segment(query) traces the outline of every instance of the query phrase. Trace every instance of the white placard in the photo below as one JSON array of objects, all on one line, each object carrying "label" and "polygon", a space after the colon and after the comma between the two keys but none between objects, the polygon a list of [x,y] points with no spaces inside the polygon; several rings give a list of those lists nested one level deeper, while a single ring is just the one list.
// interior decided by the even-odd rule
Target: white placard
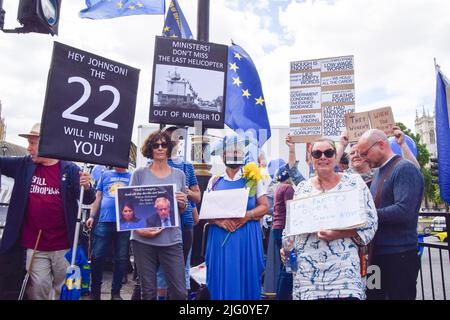
[{"label": "white placard", "polygon": [[364,225],[367,219],[365,211],[363,191],[355,190],[349,191],[327,192],[312,196],[289,201],[287,205],[286,230],[288,235],[294,235],[314,233],[323,230],[340,230],[349,229]]},{"label": "white placard", "polygon": [[242,189],[237,189],[213,191],[204,193],[201,208],[199,219],[210,219],[233,218],[242,218],[245,216],[249,193],[249,188],[240,188]]}]

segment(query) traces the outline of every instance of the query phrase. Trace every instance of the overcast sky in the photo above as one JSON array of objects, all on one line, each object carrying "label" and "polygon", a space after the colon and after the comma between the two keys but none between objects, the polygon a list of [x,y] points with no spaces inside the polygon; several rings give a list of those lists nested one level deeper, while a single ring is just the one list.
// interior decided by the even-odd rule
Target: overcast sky
[{"label": "overcast sky", "polygon": [[[450,1],[446,0],[281,0],[211,0],[210,23],[210,41],[229,45],[231,39],[245,49],[251,56],[259,71],[271,125],[289,125],[289,61],[348,55],[355,55],[356,112],[379,107],[392,106],[396,121],[402,121],[413,130],[416,109],[422,110],[422,105],[432,112],[435,98],[435,74],[433,58],[436,57],[444,72],[450,77],[450,18]],[[148,120],[154,47],[154,35],[161,35],[164,19],[162,15],[133,16],[104,20],[91,20],[78,18],[78,12],[85,7],[84,0],[65,0],[62,6],[58,38],[40,34],[10,34],[0,33],[0,99],[3,105],[2,116],[6,118],[7,128],[7,140],[25,146],[26,141],[16,134],[28,131],[33,123],[40,121],[45,95],[47,77],[54,40],[133,66],[141,70],[135,122],[135,128]],[[197,0],[178,0],[195,37],[196,29]],[[7,12],[5,28],[16,28],[17,0],[4,0],[4,8]],[[133,142],[137,141],[137,132],[133,133]]]}]

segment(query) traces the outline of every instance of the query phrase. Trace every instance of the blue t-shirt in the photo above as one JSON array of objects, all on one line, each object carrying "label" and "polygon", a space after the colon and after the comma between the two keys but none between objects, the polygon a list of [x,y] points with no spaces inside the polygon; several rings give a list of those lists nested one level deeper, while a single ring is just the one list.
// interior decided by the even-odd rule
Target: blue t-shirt
[{"label": "blue t-shirt", "polygon": [[131,173],[128,172],[120,173],[114,170],[110,170],[108,171],[104,171],[97,186],[97,191],[102,192],[102,200],[100,206],[100,211],[99,222],[116,222],[115,197],[117,188],[129,185],[131,177]]},{"label": "blue t-shirt", "polygon": [[[191,163],[186,163],[179,159],[174,159],[176,160],[170,159],[168,161],[169,166],[176,168],[184,172],[186,179],[186,183],[188,187],[195,186],[193,185],[198,185],[198,181],[196,177],[194,168]],[[193,226],[194,222],[192,215],[192,210],[191,201],[188,201],[188,205],[187,205],[186,209],[181,216],[181,226]]]}]

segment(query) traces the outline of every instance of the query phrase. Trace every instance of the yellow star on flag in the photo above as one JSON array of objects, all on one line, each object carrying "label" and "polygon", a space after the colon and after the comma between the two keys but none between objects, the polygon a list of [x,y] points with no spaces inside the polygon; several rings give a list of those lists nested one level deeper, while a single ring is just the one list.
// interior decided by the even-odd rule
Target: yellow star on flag
[{"label": "yellow star on flag", "polygon": [[144,5],[142,3],[138,2],[137,5],[138,7],[142,8]]},{"label": "yellow star on flag", "polygon": [[260,104],[262,107],[265,100],[261,97],[263,96],[260,96],[260,97],[256,99],[255,97],[256,103],[256,105]]},{"label": "yellow star on flag", "polygon": [[232,71],[237,72],[237,68],[238,69],[240,68],[235,64],[237,63],[230,63],[230,70],[234,70]]},{"label": "yellow star on flag", "polygon": [[123,4],[122,1],[119,1],[117,4],[118,8],[121,9],[123,8]]},{"label": "yellow star on flag", "polygon": [[241,95],[244,96],[248,99],[251,95],[248,90],[247,88],[246,90],[242,90],[243,94]]},{"label": "yellow star on flag", "polygon": [[171,29],[170,28],[169,26],[165,26],[163,32],[167,32]]},{"label": "yellow star on flag", "polygon": [[240,61],[242,57],[241,56],[239,53],[235,53],[234,56],[236,58]]},{"label": "yellow star on flag", "polygon": [[134,10],[135,8],[136,7],[131,5],[128,7],[130,10]]},{"label": "yellow star on flag", "polygon": [[233,84],[237,85],[239,87],[242,82],[239,77],[235,78],[233,76],[232,80],[233,78]]}]

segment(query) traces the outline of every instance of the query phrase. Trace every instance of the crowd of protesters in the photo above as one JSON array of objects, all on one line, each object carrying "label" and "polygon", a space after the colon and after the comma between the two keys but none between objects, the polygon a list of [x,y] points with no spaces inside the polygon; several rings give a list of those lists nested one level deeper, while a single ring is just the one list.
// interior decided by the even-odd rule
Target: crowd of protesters
[{"label": "crowd of protesters", "polygon": [[[205,257],[206,271],[206,286],[212,300],[259,300],[262,294],[272,294],[279,300],[382,299],[415,299],[419,264],[417,232],[418,215],[423,195],[424,183],[417,161],[405,142],[405,136],[399,128],[394,128],[394,135],[403,155],[395,155],[384,132],[374,129],[363,134],[358,142],[350,145],[345,130],[337,146],[332,140],[320,139],[311,144],[308,154],[313,173],[306,178],[300,173],[292,137],[288,135],[285,142],[289,152],[288,163],[283,163],[270,179],[257,182],[254,194],[249,194],[244,218],[210,219],[208,228]],[[58,299],[69,263],[64,256],[73,243],[80,188],[84,190],[84,204],[92,204],[86,227],[92,230],[93,242],[91,257],[92,276],[90,298],[96,300],[101,298],[102,276],[109,245],[113,246],[114,264],[111,299],[121,300],[121,289],[131,250],[134,259],[135,279],[134,300],[166,299],[183,300],[189,298],[190,282],[190,260],[194,238],[193,229],[199,218],[196,204],[202,203],[200,188],[192,165],[176,157],[179,142],[176,126],[151,133],[141,147],[142,154],[149,160],[148,165],[130,173],[124,168],[115,168],[103,172],[95,190],[88,175],[71,162],[38,157],[40,125],[36,124],[29,133],[21,135],[28,140],[28,157],[0,157],[1,174],[14,178],[15,182],[0,250],[0,290],[3,299],[14,299],[13,295],[23,262],[30,276],[26,298],[38,300]],[[366,224],[347,230],[323,230],[311,234],[288,235],[285,229],[287,201],[306,198],[329,192],[357,190],[363,204],[361,213],[365,218]],[[174,205],[178,209],[180,224],[173,228],[174,222],[165,216],[172,205],[167,198],[158,199],[155,209],[159,216],[156,222],[142,221],[147,227],[129,231],[117,230],[115,192],[118,187],[156,185],[175,185]],[[225,136],[218,154],[226,167],[222,174],[211,177],[205,192],[246,188],[247,178],[243,172],[245,144],[239,144],[239,136]],[[379,266],[381,285],[375,288],[366,287],[365,279],[367,263]],[[293,272],[285,267],[287,253],[283,247],[283,241],[292,241],[298,267]],[[266,255],[264,251],[261,219],[270,212],[273,217]],[[136,223],[133,205],[123,205],[121,223]],[[258,157],[266,172],[267,163],[264,157]]]}]

